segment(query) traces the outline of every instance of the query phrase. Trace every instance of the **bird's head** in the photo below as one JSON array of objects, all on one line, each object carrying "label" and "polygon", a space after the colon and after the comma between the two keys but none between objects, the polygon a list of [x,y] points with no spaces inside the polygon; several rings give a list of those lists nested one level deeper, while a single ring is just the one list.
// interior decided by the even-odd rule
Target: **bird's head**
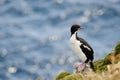
[{"label": "bird's head", "polygon": [[73,34],[79,30],[82,29],[81,26],[77,25],[72,25],[71,30],[71,34]]}]

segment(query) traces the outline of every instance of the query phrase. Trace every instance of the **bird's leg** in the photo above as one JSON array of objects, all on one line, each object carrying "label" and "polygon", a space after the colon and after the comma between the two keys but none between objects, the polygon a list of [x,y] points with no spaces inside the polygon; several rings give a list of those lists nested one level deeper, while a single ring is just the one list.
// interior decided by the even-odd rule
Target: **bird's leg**
[{"label": "bird's leg", "polygon": [[83,71],[86,65],[85,62],[81,62],[83,63],[75,63],[75,67],[77,72],[79,72]]},{"label": "bird's leg", "polygon": [[78,67],[78,71],[83,71],[85,68],[86,65],[83,61],[82,64]]}]

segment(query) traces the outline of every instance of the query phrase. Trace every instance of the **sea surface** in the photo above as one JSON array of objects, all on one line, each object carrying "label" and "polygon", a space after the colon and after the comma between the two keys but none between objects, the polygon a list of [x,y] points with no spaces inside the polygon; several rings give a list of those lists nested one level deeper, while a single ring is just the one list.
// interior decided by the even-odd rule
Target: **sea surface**
[{"label": "sea surface", "polygon": [[71,50],[69,41],[70,37],[70,28],[73,24],[77,24],[81,25],[84,29],[79,31],[79,36],[80,36],[86,40],[91,45],[94,50],[94,60],[101,59],[106,55],[113,50],[118,41],[120,41],[120,0],[0,0],[0,80],[55,80],[55,76],[60,72],[63,71],[67,71],[72,73],[74,70],[74,63],[79,61],[78,57],[76,55],[75,56]]}]

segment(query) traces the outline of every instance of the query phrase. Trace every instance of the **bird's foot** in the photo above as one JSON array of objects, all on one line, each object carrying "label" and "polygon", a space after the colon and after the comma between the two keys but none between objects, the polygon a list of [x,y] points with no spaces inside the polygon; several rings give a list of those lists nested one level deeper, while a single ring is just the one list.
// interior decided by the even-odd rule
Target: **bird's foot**
[{"label": "bird's foot", "polygon": [[77,62],[79,63],[75,63],[76,72],[78,73],[79,72],[83,71],[85,68],[85,63],[81,63]]}]

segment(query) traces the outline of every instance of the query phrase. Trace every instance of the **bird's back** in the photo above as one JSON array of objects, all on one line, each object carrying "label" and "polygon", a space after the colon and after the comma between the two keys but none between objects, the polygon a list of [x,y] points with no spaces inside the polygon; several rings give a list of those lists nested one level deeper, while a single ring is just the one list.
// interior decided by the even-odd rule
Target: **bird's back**
[{"label": "bird's back", "polygon": [[91,50],[91,54],[95,53],[94,52],[92,48],[87,42],[88,41],[86,41],[82,38],[81,37],[77,37],[77,41],[78,40],[86,46],[88,46]]},{"label": "bird's back", "polygon": [[77,37],[77,41],[78,39],[82,44],[80,46],[85,55],[86,55],[87,59],[85,62],[87,63],[89,60],[93,61],[94,57],[93,56],[94,52],[92,48],[87,42],[87,40],[86,42],[83,38]]}]

